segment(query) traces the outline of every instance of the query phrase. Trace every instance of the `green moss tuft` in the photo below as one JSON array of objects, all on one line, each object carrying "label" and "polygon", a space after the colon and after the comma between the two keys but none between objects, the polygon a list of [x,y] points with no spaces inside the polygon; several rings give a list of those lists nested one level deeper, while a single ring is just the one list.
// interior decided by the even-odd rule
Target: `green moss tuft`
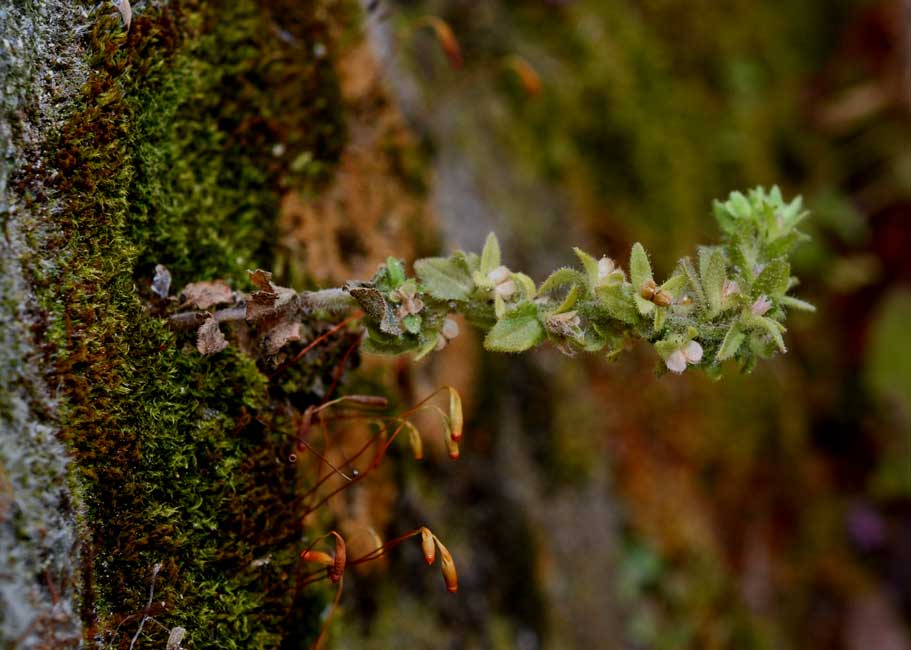
[{"label": "green moss tuft", "polygon": [[[111,647],[127,647],[145,608],[154,564],[161,563],[151,615],[166,627],[186,627],[185,648],[302,648],[316,633],[322,602],[295,592],[295,574],[301,534],[298,472],[288,458],[293,446],[279,408],[282,400],[312,401],[331,382],[332,368],[345,348],[325,347],[321,356],[284,383],[278,399],[252,360],[230,350],[211,358],[196,354],[191,336],[177,337],[146,310],[144,296],[155,263],[169,266],[177,288],[199,278],[243,278],[247,268],[269,267],[280,193],[288,185],[317,184],[329,175],[345,140],[339,87],[331,64],[335,40],[318,3],[177,1],[138,11],[127,34],[116,15],[96,17],[89,39],[91,72],[79,105],[57,141],[48,144],[58,174],[52,188],[64,203],[51,253],[57,265],[31,265],[46,324],[42,340],[62,397],[61,434],[74,456],[74,473],[85,507],[85,541],[81,612],[87,641],[96,639]],[[137,647],[164,647],[168,632],[148,623]]]}]

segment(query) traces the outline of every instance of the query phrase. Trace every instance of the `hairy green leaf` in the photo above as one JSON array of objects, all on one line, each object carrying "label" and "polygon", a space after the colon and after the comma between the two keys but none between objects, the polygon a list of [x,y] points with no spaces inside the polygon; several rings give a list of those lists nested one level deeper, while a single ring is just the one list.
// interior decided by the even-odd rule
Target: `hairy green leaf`
[{"label": "hairy green leaf", "polygon": [[538,317],[537,309],[535,305],[528,303],[510,312],[497,322],[487,335],[484,342],[485,348],[492,351],[505,352],[521,352],[531,348],[545,339],[545,330]]},{"label": "hairy green leaf", "polygon": [[745,334],[735,322],[728,330],[716,355],[716,360],[721,361],[732,358],[736,353],[745,339]]},{"label": "hairy green leaf", "polygon": [[777,258],[768,263],[753,283],[752,288],[752,297],[756,298],[763,294],[769,297],[781,298],[787,290],[790,273],[790,266],[786,260],[782,258]]},{"label": "hairy green leaf", "polygon": [[815,312],[816,308],[814,305],[806,301],[790,296],[782,296],[779,300],[781,305],[793,309],[809,312]]},{"label": "hairy green leaf", "polygon": [[659,288],[669,293],[676,298],[687,284],[687,279],[685,275],[681,273],[677,273],[663,283]]},{"label": "hairy green leaf", "polygon": [[581,262],[590,283],[593,286],[598,283],[599,277],[598,260],[593,257],[576,246],[573,250]]},{"label": "hairy green leaf", "polygon": [[537,290],[533,279],[524,273],[515,273],[511,276],[524,293],[524,298],[527,300],[533,300],[537,294]]},{"label": "hairy green leaf", "polygon": [[553,272],[541,285],[538,291],[539,294],[547,293],[561,287],[569,285],[580,285],[584,287],[587,285],[585,276],[577,270],[567,267],[563,267]]},{"label": "hairy green leaf", "polygon": [[499,244],[496,235],[491,232],[487,236],[485,244],[482,251],[480,262],[480,273],[485,276],[501,264],[501,253]]},{"label": "hairy green leaf", "polygon": [[558,314],[566,312],[572,309],[576,304],[580,296],[580,285],[574,285],[570,290],[560,305],[554,313]]},{"label": "hairy green leaf", "polygon": [[653,276],[651,266],[646,252],[641,243],[637,242],[632,247],[630,259],[630,275],[633,288],[637,293],[649,280],[653,280]]},{"label": "hairy green leaf", "polygon": [[596,291],[599,305],[606,313],[610,317],[631,325],[637,324],[640,319],[629,285],[615,285],[604,287],[599,287]]},{"label": "hairy green leaf", "polygon": [[707,314],[710,319],[715,317],[721,312],[724,281],[726,277],[726,265],[723,251],[719,248],[704,248],[699,251],[700,273],[702,284],[707,305]]},{"label": "hairy green leaf", "polygon": [[470,273],[466,270],[465,265],[451,258],[434,257],[436,258],[426,258],[416,261],[414,265],[415,271],[426,292],[433,297],[440,300],[456,300],[463,301],[468,299],[475,286]]}]

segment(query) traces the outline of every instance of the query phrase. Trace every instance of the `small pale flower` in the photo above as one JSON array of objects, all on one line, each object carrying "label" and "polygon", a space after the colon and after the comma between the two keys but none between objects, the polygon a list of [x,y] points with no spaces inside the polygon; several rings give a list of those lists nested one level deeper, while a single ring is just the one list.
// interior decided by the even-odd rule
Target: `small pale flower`
[{"label": "small pale flower", "polygon": [[598,279],[603,280],[616,269],[616,264],[612,259],[604,255],[598,262]]},{"label": "small pale flower", "polygon": [[496,285],[503,283],[510,279],[511,273],[507,266],[499,266],[488,273],[488,279]]},{"label": "small pale flower", "polygon": [[690,341],[684,346],[676,350],[669,355],[665,361],[667,369],[676,374],[684,372],[688,364],[696,365],[702,360],[704,351],[701,345],[695,341]]},{"label": "small pale flower", "polygon": [[666,366],[670,371],[680,375],[686,369],[687,361],[685,354],[682,350],[676,350],[665,360]]},{"label": "small pale flower", "polygon": [[460,331],[458,324],[454,320],[447,318],[444,322],[441,331],[447,340],[451,340],[455,338],[459,335]]},{"label": "small pale flower", "polygon": [[732,297],[740,292],[739,286],[736,281],[726,279],[722,286],[722,295],[723,299],[727,299]]},{"label": "small pale flower", "polygon": [[494,293],[505,299],[509,298],[516,292],[517,287],[511,276],[511,271],[505,266],[499,266],[488,273],[488,278],[494,285]]},{"label": "small pale flower", "polygon": [[513,280],[510,279],[503,283],[497,285],[494,290],[496,294],[505,299],[507,299],[513,295],[516,292],[517,288]]},{"label": "small pale flower", "polygon": [[763,316],[771,309],[772,303],[768,297],[762,294],[753,304],[751,308],[752,314],[756,316]]},{"label": "small pale flower", "polygon": [[401,303],[397,311],[397,315],[400,319],[410,315],[418,314],[424,307],[423,301],[413,292],[403,291],[401,288],[392,293],[394,298],[398,299]]},{"label": "small pale flower", "polygon": [[684,349],[684,354],[688,363],[693,364],[698,364],[701,360],[703,356],[703,348],[697,341],[690,341]]},{"label": "small pale flower", "polygon": [[440,351],[445,348],[449,341],[457,337],[460,332],[459,325],[453,320],[448,318],[445,319],[440,332],[438,335],[437,343],[435,347],[435,351]]}]

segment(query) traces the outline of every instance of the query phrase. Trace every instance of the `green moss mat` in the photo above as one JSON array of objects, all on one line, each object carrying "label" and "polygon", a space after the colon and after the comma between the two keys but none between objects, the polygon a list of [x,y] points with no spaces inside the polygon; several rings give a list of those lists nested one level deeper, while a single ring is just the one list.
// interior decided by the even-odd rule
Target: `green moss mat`
[{"label": "green moss mat", "polygon": [[32,265],[38,297],[46,313],[45,347],[61,397],[61,432],[73,455],[74,479],[85,507],[81,613],[87,638],[109,647],[127,647],[146,607],[154,564],[161,563],[151,614],[163,627],[148,622],[136,647],[164,647],[170,627],[186,627],[185,648],[304,648],[315,634],[323,601],[296,596],[293,579],[300,547],[299,480],[295,467],[286,461],[292,445],[277,409],[289,388],[307,401],[329,380],[335,359],[331,348],[285,383],[279,397],[253,362],[232,348],[209,359],[196,354],[192,335],[177,337],[147,311],[145,295],[155,263],[168,265],[177,289],[190,281],[220,277],[239,282],[249,268],[268,267],[280,191],[289,183],[313,183],[330,172],[344,141],[341,100],[331,61],[335,44],[320,3],[232,1],[218,2],[179,1],[138,11],[127,34],[117,14],[95,17],[89,41],[92,70],[79,107],[51,149],[58,174],[52,185],[64,208],[59,215],[60,235],[50,252],[57,266]]}]

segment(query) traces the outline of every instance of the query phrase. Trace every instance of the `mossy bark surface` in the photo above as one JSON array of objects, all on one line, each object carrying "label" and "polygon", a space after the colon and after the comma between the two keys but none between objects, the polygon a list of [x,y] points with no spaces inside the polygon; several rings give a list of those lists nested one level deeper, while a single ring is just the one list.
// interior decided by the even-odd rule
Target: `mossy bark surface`
[{"label": "mossy bark surface", "polygon": [[[318,593],[301,594],[295,584],[301,546],[300,477],[291,461],[290,410],[316,401],[331,380],[340,353],[331,345],[276,383],[236,346],[209,358],[197,354],[193,334],[175,335],[149,307],[149,284],[156,263],[169,267],[176,288],[194,280],[221,278],[238,283],[248,269],[270,266],[279,201],[288,187],[318,188],[334,166],[345,140],[344,116],[332,57],[356,15],[347,3],[252,2],[203,2],[190,0],[135,6],[129,31],[111,7],[47,5],[44,22],[66,19],[71,62],[45,70],[50,80],[72,85],[75,69],[83,74],[63,106],[35,103],[31,78],[22,82],[24,108],[4,106],[6,124],[16,110],[32,111],[43,120],[33,138],[42,158],[7,158],[15,220],[5,216],[7,230],[34,218],[38,225],[16,253],[4,249],[3,264],[17,269],[22,292],[4,294],[3,337],[34,346],[30,369],[3,374],[3,425],[21,438],[29,422],[17,417],[19,394],[45,377],[52,392],[31,400],[53,405],[40,425],[61,459],[47,480],[61,487],[76,507],[69,521],[81,541],[57,553],[70,564],[47,576],[50,587],[38,587],[38,597],[68,620],[67,636],[31,625],[35,643],[72,644],[80,623],[84,642],[101,647],[129,647],[144,617],[151,615],[133,647],[164,647],[171,628],[185,627],[184,648],[305,648],[315,636],[324,603]],[[3,16],[18,19],[38,10],[27,3]],[[23,629],[3,628],[3,644],[14,642]],[[66,516],[66,502],[48,505],[54,517]],[[4,447],[3,472],[12,476],[11,453]],[[8,491],[19,508],[24,504],[16,487]],[[78,611],[66,617],[60,597]],[[154,566],[159,565],[149,606]],[[26,306],[31,320],[22,326]]]}]

